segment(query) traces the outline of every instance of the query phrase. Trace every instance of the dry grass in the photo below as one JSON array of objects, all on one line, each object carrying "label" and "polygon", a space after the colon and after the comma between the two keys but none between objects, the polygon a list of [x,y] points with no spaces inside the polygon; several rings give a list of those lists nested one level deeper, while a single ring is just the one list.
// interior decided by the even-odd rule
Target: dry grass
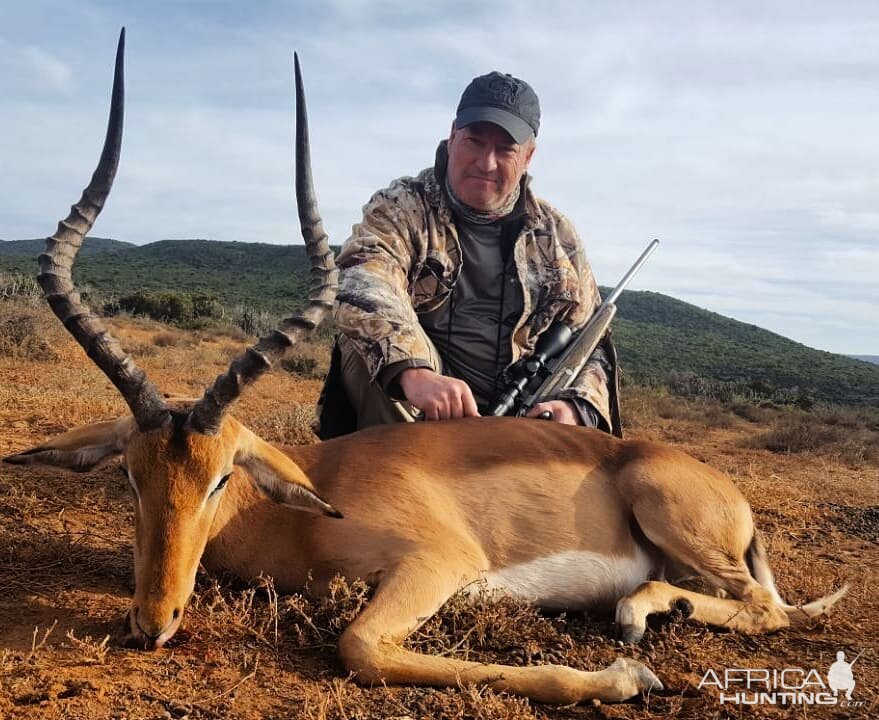
[{"label": "dry grass", "polygon": [[188,333],[177,331],[164,331],[154,335],[152,341],[155,346],[160,347],[190,347],[194,345],[198,342],[198,338]]},{"label": "dry grass", "polygon": [[743,434],[738,445],[748,448],[756,448],[778,453],[813,454],[842,463],[854,469],[879,468],[879,409],[819,406],[808,412],[789,406],[758,405],[738,398],[725,404],[713,399],[674,396],[662,389],[629,386],[624,390],[623,425],[628,431],[644,431],[648,437],[665,441],[684,443],[691,432],[703,434],[718,431],[731,431]]},{"label": "dry grass", "polygon": [[286,445],[300,445],[309,444],[318,441],[312,430],[316,420],[315,406],[314,402],[304,403],[294,401],[287,403],[278,403],[276,407],[266,408],[264,412],[249,425],[253,430],[269,441]]},{"label": "dry grass", "polygon": [[[162,652],[144,653],[124,648],[124,618],[132,590],[132,506],[128,484],[113,464],[80,476],[40,468],[0,467],[0,718],[124,718],[128,720],[244,718],[650,718],[791,717],[785,709],[766,706],[740,711],[719,704],[715,693],[695,687],[706,669],[732,667],[828,667],[837,650],[866,651],[856,667],[857,696],[870,704],[853,717],[874,717],[879,680],[876,640],[879,635],[879,603],[874,596],[879,567],[879,479],[871,457],[879,428],[871,412],[820,408],[804,419],[840,433],[835,440],[793,454],[744,445],[789,417],[785,409],[749,408],[668,397],[654,390],[624,389],[624,413],[629,437],[672,440],[692,454],[731,474],[753,506],[757,525],[764,531],[781,593],[794,602],[814,598],[850,580],[854,587],[837,612],[819,624],[755,638],[713,631],[659,617],[638,647],[619,647],[610,615],[548,614],[505,598],[478,595],[474,603],[459,593],[407,640],[411,650],[477,660],[522,664],[561,662],[587,671],[603,667],[619,656],[635,657],[655,669],[670,690],[643,701],[613,706],[547,707],[483,688],[456,689],[361,687],[352,682],[336,659],[335,644],[339,633],[370,600],[370,588],[355,580],[336,579],[329,597],[278,594],[268,577],[246,587],[236,580],[200,576],[181,631]],[[126,411],[115,390],[41,308],[17,298],[14,313],[32,309],[57,360],[34,360],[0,355],[0,455],[23,449],[74,425],[110,418]],[[180,332],[149,320],[118,318],[110,324],[126,347],[151,347],[152,354],[135,356],[162,390],[196,398],[246,343],[246,336],[202,330],[166,344],[155,344],[156,335]],[[236,416],[268,439],[291,444],[314,442],[309,428],[320,382],[278,371],[251,388],[236,408]],[[862,463],[852,463],[843,448],[854,439],[864,447]],[[831,710],[811,707],[802,717],[834,717]]]},{"label": "dry grass", "polygon": [[250,339],[251,336],[247,335],[240,327],[232,325],[216,325],[201,329],[197,332],[197,336],[205,340],[211,340],[216,341],[225,339],[229,339],[239,342]]},{"label": "dry grass", "polygon": [[760,431],[743,442],[744,446],[765,449],[779,453],[815,453],[834,458],[853,468],[879,467],[879,433],[871,426],[872,416],[866,411],[850,411],[838,408],[830,408],[813,413],[805,413],[798,411],[789,411],[777,417],[769,429]]},{"label": "dry grass", "polygon": [[835,428],[826,426],[812,418],[803,417],[797,418],[784,417],[775,424],[770,430],[762,432],[751,440],[750,446],[764,448],[773,452],[801,453],[801,452],[818,450],[837,443],[843,435]]},{"label": "dry grass", "polygon": [[58,360],[58,355],[53,348],[53,343],[61,336],[57,321],[48,315],[41,306],[35,304],[30,296],[14,296],[0,300],[0,357],[7,357],[25,361],[48,362]]},{"label": "dry grass", "polygon": [[288,355],[281,361],[281,367],[288,372],[294,373],[306,378],[323,380],[329,370],[330,358],[330,349],[327,343],[314,342],[306,341],[295,346]]}]

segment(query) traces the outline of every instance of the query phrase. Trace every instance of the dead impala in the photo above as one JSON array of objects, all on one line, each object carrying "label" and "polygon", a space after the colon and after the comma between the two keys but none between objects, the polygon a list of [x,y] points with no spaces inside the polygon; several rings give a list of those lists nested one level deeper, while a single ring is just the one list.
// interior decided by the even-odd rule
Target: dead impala
[{"label": "dead impala", "polygon": [[[287,349],[318,324],[334,303],[337,274],[312,187],[304,96],[297,60],[296,192],[301,226],[311,263],[312,281],[308,307],[235,359],[198,402],[183,410],[172,408],[80,299],[70,277],[75,256],[109,194],[121,152],[124,30],[119,42],[107,138],[93,179],[41,254],[39,281],[55,314],[122,394],[132,416],[74,429],[40,446],[5,458],[7,463],[52,465],[82,471],[120,454],[135,496],[135,592],[129,614],[130,630],[145,648],[161,647],[179,628],[200,560],[209,569],[230,571],[245,579],[268,573],[283,591],[303,586],[310,572],[318,589],[337,575],[364,579],[377,587],[372,601],[339,639],[341,659],[360,681],[450,686],[473,682],[550,703],[571,703],[593,698],[616,702],[662,685],[650,670],[636,661],[621,658],[605,669],[589,673],[558,665],[517,667],[420,654],[401,647],[404,639],[458,590],[480,579],[487,586],[550,608],[613,607],[624,639],[638,643],[649,615],[684,606],[691,620],[748,633],[766,633],[829,610],[847,588],[798,608],[785,603],[779,595],[747,502],[728,477],[670,446],[640,441],[623,441],[594,430],[512,418],[485,418],[379,427],[320,444],[279,449],[262,440],[227,413],[243,389],[269,369]],[[699,575],[723,597],[695,593],[665,580]]]}]

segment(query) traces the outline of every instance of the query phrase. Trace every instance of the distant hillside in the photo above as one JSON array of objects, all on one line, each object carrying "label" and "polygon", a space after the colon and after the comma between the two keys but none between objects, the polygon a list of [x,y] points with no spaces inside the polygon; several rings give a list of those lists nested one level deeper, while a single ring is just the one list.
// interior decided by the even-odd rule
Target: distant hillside
[{"label": "distant hillside", "polygon": [[[662,381],[672,373],[690,373],[712,381],[745,384],[759,392],[794,389],[818,399],[844,403],[879,404],[879,367],[853,358],[815,350],[755,326],[739,322],[658,293],[626,291],[621,297],[613,331],[626,376],[638,380]],[[86,239],[73,275],[81,288],[107,300],[138,292],[174,291],[212,296],[229,309],[239,304],[277,315],[289,314],[303,303],[309,278],[304,246],[194,240],[166,240],[143,246],[92,237]],[[36,257],[43,249],[43,240],[0,241],[0,270],[35,275]]]},{"label": "distant hillside", "polygon": [[[301,304],[308,286],[308,269],[304,246],[198,240],[165,240],[141,246],[116,241],[87,237],[74,269],[74,278],[81,287],[92,286],[101,296],[112,297],[143,291],[163,291],[172,290],[210,294],[227,306],[245,304],[275,313],[287,312]],[[32,274],[36,272],[36,258],[43,250],[45,240],[0,242],[0,269]]]},{"label": "distant hillside", "polygon": [[[37,239],[0,241],[0,258],[5,259],[16,257],[32,257],[35,261],[37,256],[44,251],[46,241],[44,237]],[[80,257],[85,257],[96,254],[112,252],[134,248],[135,244],[116,240],[89,236],[84,241],[80,253]]]},{"label": "distant hillside", "polygon": [[813,349],[756,326],[743,323],[654,292],[624,292],[618,303],[619,312],[614,329],[622,361],[630,374],[639,379],[666,375],[671,372],[687,371],[717,380],[753,383],[755,387],[798,388],[819,399],[848,403],[879,403],[879,368],[849,357]]},{"label": "distant hillside", "polygon": [[879,364],[879,356],[875,355],[851,355],[850,357],[866,362],[874,364]]}]

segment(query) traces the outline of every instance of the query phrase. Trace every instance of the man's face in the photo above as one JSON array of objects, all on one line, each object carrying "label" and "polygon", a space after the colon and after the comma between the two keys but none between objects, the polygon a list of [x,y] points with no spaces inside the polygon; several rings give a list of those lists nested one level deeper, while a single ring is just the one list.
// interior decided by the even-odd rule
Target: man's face
[{"label": "man's face", "polygon": [[507,132],[497,125],[487,122],[478,122],[459,129],[453,124],[448,146],[448,177],[452,190],[460,201],[478,210],[491,211],[500,208],[527,170],[535,148],[533,142],[522,145],[517,144]]}]

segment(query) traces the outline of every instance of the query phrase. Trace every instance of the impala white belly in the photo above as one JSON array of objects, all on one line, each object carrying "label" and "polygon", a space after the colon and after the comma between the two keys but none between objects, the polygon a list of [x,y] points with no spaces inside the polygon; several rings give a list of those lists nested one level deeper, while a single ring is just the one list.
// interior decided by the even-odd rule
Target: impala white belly
[{"label": "impala white belly", "polygon": [[485,576],[485,586],[487,591],[499,591],[533,604],[554,609],[583,609],[591,607],[614,607],[617,600],[630,592],[650,577],[653,568],[649,556],[638,548],[633,556],[603,555],[588,551],[568,551],[536,559],[520,564],[487,572]]}]

